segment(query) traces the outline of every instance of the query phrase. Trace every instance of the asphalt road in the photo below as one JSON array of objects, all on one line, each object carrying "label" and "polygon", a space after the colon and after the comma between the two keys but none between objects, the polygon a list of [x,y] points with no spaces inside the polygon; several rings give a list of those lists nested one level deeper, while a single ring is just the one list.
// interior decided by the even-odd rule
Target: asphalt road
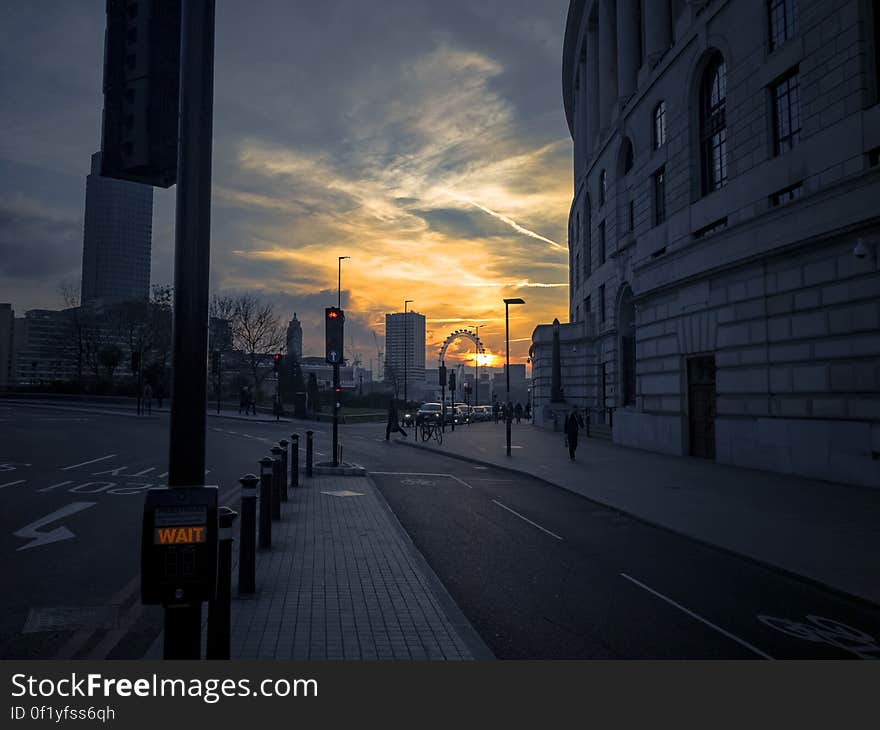
[{"label": "asphalt road", "polygon": [[[472,624],[498,658],[880,658],[880,610],[628,517],[535,479],[464,462],[384,440],[384,423],[343,427],[344,457],[368,467],[395,514]],[[0,405],[0,554],[14,590],[0,592],[0,658],[142,657],[161,629],[161,609],[139,606],[138,543],[144,489],[161,484],[167,461],[167,415],[144,418]],[[207,434],[207,481],[221,486],[221,502],[237,507],[239,475],[257,469],[257,461],[277,439],[309,427],[316,432],[316,457],[321,460],[329,453],[327,424],[263,424],[211,418]]]}]

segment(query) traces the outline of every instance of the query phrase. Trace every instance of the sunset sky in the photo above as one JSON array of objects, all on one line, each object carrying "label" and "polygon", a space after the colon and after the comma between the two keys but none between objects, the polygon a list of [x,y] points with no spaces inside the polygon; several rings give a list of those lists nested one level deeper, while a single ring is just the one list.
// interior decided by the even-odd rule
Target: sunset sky
[{"label": "sunset sky", "polygon": [[[566,219],[571,198],[571,147],[559,89],[566,0],[433,0],[369,1],[217,0],[212,249],[212,284],[215,292],[256,291],[272,299],[285,323],[295,311],[303,322],[305,354],[322,352],[322,309],[336,302],[337,255],[350,255],[341,272],[351,354],[359,352],[365,366],[376,356],[371,330],[383,341],[385,312],[402,311],[405,298],[427,318],[427,367],[436,367],[437,349],[451,330],[477,325],[489,352],[504,356],[504,297],[523,297],[527,305],[511,308],[511,359],[523,363],[534,326],[568,316]],[[0,125],[0,301],[11,301],[18,315],[31,308],[60,308],[60,282],[80,283],[85,174],[100,137],[104,0],[31,0],[7,5],[0,33]],[[152,282],[171,283],[174,188],[155,193]],[[463,342],[459,353],[470,358],[472,346]]]}]

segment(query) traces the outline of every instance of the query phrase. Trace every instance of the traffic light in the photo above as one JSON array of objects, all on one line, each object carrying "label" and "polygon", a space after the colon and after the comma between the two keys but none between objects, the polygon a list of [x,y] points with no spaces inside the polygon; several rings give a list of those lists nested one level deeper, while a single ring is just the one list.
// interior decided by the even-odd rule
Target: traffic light
[{"label": "traffic light", "polygon": [[180,68],[181,0],[108,0],[106,6],[107,19],[104,66],[104,106],[101,151],[101,175],[166,188],[176,183],[177,168]]},{"label": "traffic light", "polygon": [[336,307],[329,307],[325,309],[325,328],[326,362],[336,365],[341,363],[343,359],[344,337],[344,321],[345,319],[344,310]]},{"label": "traffic light", "polygon": [[282,354],[276,353],[273,357],[273,367],[275,373],[279,373],[281,370],[283,359]]},{"label": "traffic light", "polygon": [[439,384],[442,388],[446,385],[447,379],[447,370],[444,364],[439,367]]},{"label": "traffic light", "polygon": [[138,351],[133,351],[131,354],[131,364],[130,368],[132,373],[136,373],[140,370],[141,358],[141,353]]},{"label": "traffic light", "polygon": [[454,370],[449,373],[449,389],[451,393],[454,393],[456,389],[456,375]]}]

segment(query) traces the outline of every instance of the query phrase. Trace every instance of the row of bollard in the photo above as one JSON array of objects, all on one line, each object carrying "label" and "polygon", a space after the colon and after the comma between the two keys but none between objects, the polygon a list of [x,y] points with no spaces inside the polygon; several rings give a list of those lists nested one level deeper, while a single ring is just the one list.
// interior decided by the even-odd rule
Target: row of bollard
[{"label": "row of bollard", "polygon": [[[250,594],[256,591],[256,560],[257,544],[261,550],[272,549],[272,522],[281,520],[281,503],[289,501],[288,489],[300,488],[299,465],[299,434],[293,433],[290,442],[284,439],[270,449],[272,456],[259,459],[260,475],[248,474],[241,477],[241,508],[238,590],[239,594]],[[233,522],[239,514],[227,507],[220,507],[219,516],[218,584],[215,598],[209,602],[206,659],[230,659]],[[313,473],[313,431],[306,431],[306,476],[311,477]],[[290,445],[290,457],[288,460],[288,445]],[[259,520],[257,505],[259,500]]]}]

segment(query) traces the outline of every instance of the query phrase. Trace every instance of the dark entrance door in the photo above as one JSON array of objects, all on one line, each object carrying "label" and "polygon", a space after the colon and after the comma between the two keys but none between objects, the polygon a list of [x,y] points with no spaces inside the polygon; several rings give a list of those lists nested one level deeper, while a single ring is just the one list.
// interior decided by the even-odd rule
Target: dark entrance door
[{"label": "dark entrance door", "polygon": [[688,388],[690,455],[711,459],[715,459],[715,420],[716,406],[715,363],[714,356],[703,356],[688,359]]}]

